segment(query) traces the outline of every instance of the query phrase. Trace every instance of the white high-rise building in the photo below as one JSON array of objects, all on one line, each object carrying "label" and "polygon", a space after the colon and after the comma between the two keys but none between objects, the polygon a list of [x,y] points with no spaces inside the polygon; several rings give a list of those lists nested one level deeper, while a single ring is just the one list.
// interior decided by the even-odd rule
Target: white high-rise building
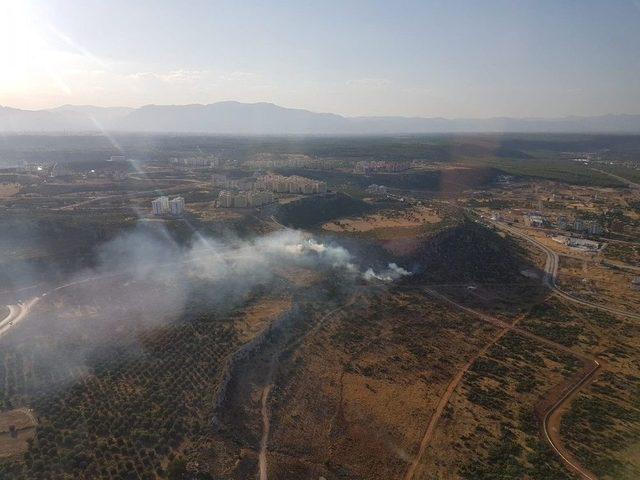
[{"label": "white high-rise building", "polygon": [[184,212],[185,202],[183,198],[184,197],[179,196],[169,201],[169,210],[172,215],[174,215],[178,216],[183,214]]},{"label": "white high-rise building", "polygon": [[152,211],[154,215],[163,215],[169,213],[170,210],[169,205],[169,198],[166,196],[162,196],[152,201]]}]

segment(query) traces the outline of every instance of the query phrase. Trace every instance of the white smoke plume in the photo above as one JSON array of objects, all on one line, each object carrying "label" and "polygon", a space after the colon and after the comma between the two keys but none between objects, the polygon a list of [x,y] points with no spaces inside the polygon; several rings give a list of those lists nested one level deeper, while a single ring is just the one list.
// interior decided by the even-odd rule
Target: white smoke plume
[{"label": "white smoke plume", "polygon": [[399,266],[395,263],[389,263],[387,269],[377,273],[371,268],[369,268],[363,273],[363,278],[368,281],[377,280],[387,282],[391,282],[397,280],[402,277],[411,275],[412,273]]},{"label": "white smoke plume", "polygon": [[[37,303],[24,319],[0,336],[0,349],[10,346],[28,357],[37,356],[39,368],[47,372],[46,377],[67,381],[71,371],[81,375],[106,346],[116,345],[132,354],[142,350],[135,332],[209,313],[222,315],[251,298],[254,292],[265,291],[272,292],[290,287],[282,273],[289,269],[294,276],[300,268],[326,273],[332,284],[341,288],[348,288],[358,280],[373,282],[391,282],[411,273],[393,263],[377,273],[370,265],[362,266],[362,259],[345,248],[330,241],[326,242],[300,231],[287,229],[248,240],[235,238],[213,239],[194,234],[189,242],[178,242],[161,226],[142,222],[134,230],[121,235],[99,247],[95,259],[95,266],[72,275],[59,275],[63,280],[39,287],[21,300],[28,301],[37,294]],[[321,286],[319,291],[309,291],[309,295],[323,295]],[[40,277],[35,274],[32,280],[36,284]]]}]

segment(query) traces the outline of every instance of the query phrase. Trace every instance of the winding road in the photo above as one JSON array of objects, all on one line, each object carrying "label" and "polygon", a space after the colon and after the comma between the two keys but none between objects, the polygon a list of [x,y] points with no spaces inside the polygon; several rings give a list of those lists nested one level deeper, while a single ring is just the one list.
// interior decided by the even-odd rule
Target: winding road
[{"label": "winding road", "polygon": [[9,312],[7,316],[2,320],[0,322],[0,338],[7,334],[12,327],[24,320],[31,309],[42,297],[35,297],[26,302],[13,305],[7,305]]},{"label": "winding road", "polygon": [[[589,383],[602,366],[601,361],[595,358],[572,352],[576,356],[591,363],[581,378],[564,393],[547,411],[542,421],[543,435],[552,448],[566,465],[584,480],[596,480],[596,476],[580,465],[564,447],[561,442],[559,428],[563,408],[569,404],[579,390]],[[518,230],[497,222],[491,222],[497,227],[502,229],[531,243],[543,251],[547,256],[544,282],[558,296],[576,304],[640,320],[640,315],[597,304],[580,299],[560,289],[556,284],[558,265],[558,255],[548,247]]]},{"label": "winding road", "polygon": [[491,221],[491,224],[502,230],[503,230],[528,242],[540,249],[546,254],[547,258],[545,266],[545,272],[544,283],[558,296],[579,305],[603,311],[614,314],[640,320],[640,314],[626,311],[587,301],[579,298],[559,288],[556,283],[558,272],[559,258],[558,254],[548,247],[540,242],[515,228],[511,227],[500,222]]},{"label": "winding road", "polygon": [[[488,323],[500,328],[497,334],[474,355],[454,376],[440,398],[425,430],[416,456],[404,475],[404,480],[413,480],[417,468],[433,437],[434,432],[446,406],[466,373],[479,358],[509,332],[513,332],[580,359],[584,366],[584,370],[576,381],[569,385],[547,409],[541,422],[541,429],[544,438],[566,466],[584,480],[596,480],[596,476],[580,464],[563,445],[560,436],[559,427],[564,408],[568,406],[577,393],[591,381],[603,366],[597,358],[576,352],[565,346],[517,327],[520,318],[516,319],[512,324],[462,305],[430,288],[424,288],[426,293],[457,308],[475,316]],[[627,312],[581,300],[559,289],[556,284],[558,269],[558,256],[554,251],[532,238],[512,228],[497,222],[491,222],[496,226],[535,245],[546,254],[543,283],[552,290],[554,294],[577,304],[639,319],[640,315]]]}]

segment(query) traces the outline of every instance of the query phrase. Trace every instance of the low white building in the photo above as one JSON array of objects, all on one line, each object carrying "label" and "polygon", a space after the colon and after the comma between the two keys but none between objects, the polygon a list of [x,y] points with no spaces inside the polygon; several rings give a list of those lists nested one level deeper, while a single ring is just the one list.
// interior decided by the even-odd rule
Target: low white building
[{"label": "low white building", "polygon": [[544,226],[545,220],[541,215],[533,214],[525,214],[523,217],[524,225],[528,227],[533,227],[540,228]]}]

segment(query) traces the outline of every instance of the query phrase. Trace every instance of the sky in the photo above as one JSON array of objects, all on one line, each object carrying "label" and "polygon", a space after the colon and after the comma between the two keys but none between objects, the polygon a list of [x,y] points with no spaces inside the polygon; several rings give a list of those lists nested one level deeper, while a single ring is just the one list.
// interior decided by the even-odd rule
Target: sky
[{"label": "sky", "polygon": [[284,106],[352,116],[393,115],[458,118],[505,116],[522,117],[640,113],[640,0],[399,0],[395,1],[315,0],[252,1],[180,0],[0,0],[0,105],[31,109],[51,108],[65,104],[135,107],[148,104],[214,103],[218,101],[271,102]]}]

